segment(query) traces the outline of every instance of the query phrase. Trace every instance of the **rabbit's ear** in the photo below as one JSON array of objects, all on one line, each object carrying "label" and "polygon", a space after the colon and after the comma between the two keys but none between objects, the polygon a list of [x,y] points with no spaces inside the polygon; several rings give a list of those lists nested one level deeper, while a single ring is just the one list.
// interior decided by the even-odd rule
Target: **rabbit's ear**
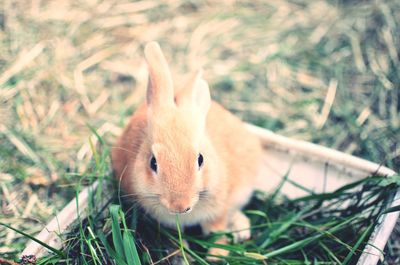
[{"label": "rabbit's ear", "polygon": [[177,106],[185,106],[197,109],[202,113],[207,114],[211,104],[210,92],[208,84],[202,77],[203,70],[200,69],[191,77],[189,81],[185,86],[185,87],[181,89],[175,99]]},{"label": "rabbit's ear", "polygon": [[174,94],[172,78],[171,73],[166,60],[164,56],[158,43],[156,42],[149,42],[145,47],[144,51],[146,60],[148,65],[149,73],[149,84],[147,90],[147,103],[149,107],[153,109],[165,107],[174,105]]}]

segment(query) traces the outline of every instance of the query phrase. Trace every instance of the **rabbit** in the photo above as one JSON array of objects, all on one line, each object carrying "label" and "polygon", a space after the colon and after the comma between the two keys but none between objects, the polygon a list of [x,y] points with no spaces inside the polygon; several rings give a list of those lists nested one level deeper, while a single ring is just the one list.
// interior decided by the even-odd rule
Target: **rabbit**
[{"label": "rabbit", "polygon": [[[175,227],[177,213],[182,227],[199,224],[205,234],[212,232],[233,231],[235,240],[245,240],[250,238],[250,220],[241,212],[241,208],[248,202],[255,188],[255,182],[261,163],[261,143],[257,137],[249,133],[242,121],[211,99],[208,84],[203,78],[201,69],[194,73],[181,89],[174,89],[172,77],[166,60],[157,42],[150,42],[145,47],[144,52],[149,71],[149,84],[147,89],[146,102],[137,109],[112,151],[112,162],[114,175],[127,197],[132,196],[147,213],[165,226]],[[208,252],[211,257],[228,255],[226,250],[214,248]],[[227,244],[227,239],[222,237],[216,243]]]}]

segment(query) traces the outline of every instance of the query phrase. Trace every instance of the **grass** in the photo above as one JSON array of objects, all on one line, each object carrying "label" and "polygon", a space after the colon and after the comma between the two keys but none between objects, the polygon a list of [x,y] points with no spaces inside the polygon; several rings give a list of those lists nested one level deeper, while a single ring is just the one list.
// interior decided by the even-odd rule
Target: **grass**
[{"label": "grass", "polygon": [[[77,189],[96,180],[109,177],[107,151],[100,149],[109,146],[120,133],[129,116],[143,99],[147,80],[142,51],[144,42],[155,39],[160,42],[176,73],[178,84],[183,74],[201,64],[212,89],[212,96],[241,118],[284,135],[307,140],[387,165],[396,171],[400,170],[398,139],[400,133],[399,100],[399,52],[400,4],[395,0],[375,1],[245,1],[233,3],[229,1],[170,1],[160,4],[151,1],[131,2],[127,0],[116,1],[68,0],[56,4],[52,1],[19,1],[3,0],[0,4],[0,222],[31,235],[35,234],[69,201],[74,198]],[[16,258],[29,239],[6,227],[0,227],[0,256],[9,259]],[[99,235],[94,227],[82,220],[83,224],[78,234],[87,240],[96,253]],[[397,263],[400,249],[397,229],[388,245],[385,263]],[[298,224],[297,216],[268,216],[271,223],[283,219],[286,226]],[[257,246],[247,253],[231,262],[258,257]],[[322,241],[321,249],[325,249],[327,259],[334,260],[335,253],[326,242]],[[178,243],[175,233],[170,237],[162,231],[174,248]],[[277,239],[272,245],[289,244],[275,231]],[[303,260],[314,262],[313,257],[304,252]],[[246,210],[258,214],[263,209],[255,207]],[[236,248],[234,253],[245,253],[244,248]],[[106,211],[101,218],[105,220],[110,218]],[[311,223],[310,232],[319,225]],[[97,263],[104,258],[98,252]],[[193,258],[193,254],[189,248],[186,253]],[[105,234],[105,239],[110,242],[109,234]],[[204,240],[197,244],[206,247]],[[140,255],[144,263],[149,260]],[[96,199],[102,196],[99,190]],[[58,259],[50,256],[49,261]]]}]

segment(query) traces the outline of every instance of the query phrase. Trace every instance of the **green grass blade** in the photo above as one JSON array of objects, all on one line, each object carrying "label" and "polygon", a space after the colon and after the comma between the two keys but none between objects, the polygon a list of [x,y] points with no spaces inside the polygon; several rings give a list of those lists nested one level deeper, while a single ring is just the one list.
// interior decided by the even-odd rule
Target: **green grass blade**
[{"label": "green grass blade", "polygon": [[229,251],[240,252],[242,253],[246,251],[245,248],[237,245],[219,244],[214,243],[209,241],[204,240],[196,239],[192,237],[187,237],[190,241],[191,242],[201,245],[202,247],[209,248],[217,248],[224,249]]},{"label": "green grass blade", "polygon": [[264,256],[268,258],[276,256],[285,253],[299,249],[309,244],[314,241],[318,240],[322,237],[328,235],[337,231],[341,229],[347,224],[357,218],[353,217],[337,225],[326,231],[324,231],[319,234],[305,238],[305,239],[298,241],[283,247],[272,251],[264,255]]},{"label": "green grass blade", "polygon": [[[186,252],[188,252],[195,260],[196,261],[200,264],[204,265],[208,265],[209,263],[198,255],[195,251],[193,251],[189,248],[185,248]],[[167,229],[161,228],[160,231],[163,235],[167,236],[170,240],[178,245],[180,244],[179,241],[179,239],[177,239],[166,230]],[[192,241],[191,239],[190,241]]]},{"label": "green grass blade", "polygon": [[273,194],[270,196],[269,201],[273,202],[281,190],[283,186],[286,182],[288,178],[291,168],[290,168],[287,173],[283,176],[281,181],[280,181],[278,185],[274,190]]},{"label": "green grass blade", "polygon": [[291,184],[297,188],[301,189],[301,190],[310,194],[310,195],[314,195],[316,194],[313,190],[309,189],[306,187],[294,181],[289,178],[287,178],[287,182]]},{"label": "green grass blade", "polygon": [[130,231],[126,230],[123,234],[123,239],[126,261],[128,265],[139,265],[141,264],[134,241],[134,239]]},{"label": "green grass blade", "polygon": [[178,214],[177,216],[176,214],[176,225],[178,233],[179,239],[179,244],[182,255],[184,259],[184,261],[186,265],[190,265],[186,256],[186,255],[182,238],[181,229],[179,218]]},{"label": "green grass blade", "polygon": [[353,248],[348,254],[345,258],[342,263],[342,265],[344,265],[348,264],[351,259],[356,253],[356,252],[366,237],[366,236],[370,234],[371,229],[372,229],[374,224],[372,222],[365,230],[357,241]]},{"label": "green grass blade", "polygon": [[383,214],[391,213],[393,212],[400,211],[400,206],[396,206],[389,208],[382,213]]},{"label": "green grass blade", "polygon": [[344,186],[332,192],[328,193],[317,194],[309,195],[292,200],[292,202],[296,202],[314,200],[327,200],[337,198],[339,198],[339,195],[341,195],[350,190],[362,184],[372,180],[374,180],[377,178],[371,177],[363,179],[351,183]]},{"label": "green grass blade", "polygon": [[125,216],[125,215],[121,209],[120,210],[120,216],[124,227],[123,238],[124,247],[126,262],[127,260],[128,265],[140,265],[141,263],[138,252],[136,247],[134,238],[126,223]]},{"label": "green grass blade", "polygon": [[272,244],[278,239],[280,235],[284,234],[289,228],[294,223],[301,218],[302,215],[310,209],[308,208],[306,208],[304,209],[296,214],[295,214],[285,222],[283,222],[281,226],[278,228],[273,230],[266,238],[263,243],[261,243],[260,247],[263,248],[265,248]]},{"label": "green grass blade", "polygon": [[36,242],[44,247],[49,250],[61,257],[65,257],[65,254],[61,251],[54,248],[43,242],[28,234],[22,231],[12,227],[4,223],[0,222],[0,226],[1,225],[18,233]]},{"label": "green grass blade", "polygon": [[97,264],[101,264],[101,262],[94,247],[93,246],[91,240],[86,240],[86,245],[88,246],[90,254],[94,263]]},{"label": "green grass blade", "polygon": [[334,253],[322,242],[318,242],[318,243],[321,247],[321,248],[325,250],[328,255],[336,262],[334,263],[340,264],[341,264],[341,263]]},{"label": "green grass blade", "polygon": [[117,254],[122,257],[125,257],[125,252],[123,244],[123,240],[119,223],[119,214],[120,206],[118,205],[111,205],[110,208],[110,213],[112,221],[112,235],[114,247]]},{"label": "green grass blade", "polygon": [[255,252],[244,252],[243,256],[244,255],[246,257],[248,257],[255,260],[264,260],[268,259],[263,255]]},{"label": "green grass blade", "polygon": [[116,261],[118,265],[127,265],[125,261],[121,258],[119,254],[114,251],[109,244],[105,236],[102,232],[98,232],[97,235],[100,240],[105,248],[108,254]]}]

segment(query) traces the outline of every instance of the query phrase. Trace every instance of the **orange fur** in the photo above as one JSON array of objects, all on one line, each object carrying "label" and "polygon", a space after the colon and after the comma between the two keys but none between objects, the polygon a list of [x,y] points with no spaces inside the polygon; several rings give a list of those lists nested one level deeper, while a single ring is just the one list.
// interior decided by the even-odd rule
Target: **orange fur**
[{"label": "orange fur", "polygon": [[[200,224],[206,232],[228,230],[231,217],[238,213],[241,207],[248,202],[254,187],[261,159],[261,146],[257,138],[248,132],[241,121],[217,103],[210,100],[207,83],[201,78],[201,72],[197,73],[185,87],[171,99],[169,88],[162,83],[171,79],[165,60],[157,44],[151,43],[146,46],[145,52],[148,63],[151,83],[148,89],[147,103],[142,105],[133,115],[129,123],[112,152],[114,176],[120,181],[123,192],[137,200],[148,213],[165,225],[175,226],[175,216],[169,213],[182,212],[189,206],[193,211],[181,215],[180,219],[183,226],[187,225]],[[148,164],[153,154],[157,162],[157,173],[153,172]],[[199,169],[197,163],[199,152],[204,156],[203,166]],[[247,219],[243,215],[244,225],[248,225]],[[235,228],[241,225],[235,224]]]}]

